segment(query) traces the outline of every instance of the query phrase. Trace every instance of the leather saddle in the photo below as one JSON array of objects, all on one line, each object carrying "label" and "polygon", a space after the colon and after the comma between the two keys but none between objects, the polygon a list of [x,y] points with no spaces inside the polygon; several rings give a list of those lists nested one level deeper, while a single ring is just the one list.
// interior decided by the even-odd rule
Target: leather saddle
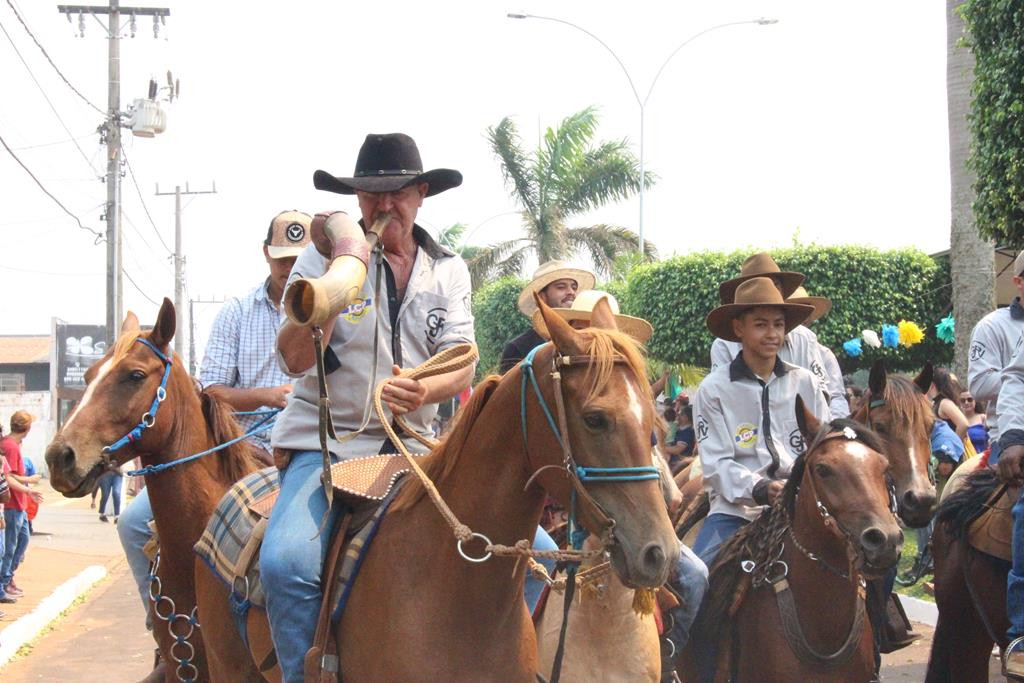
[{"label": "leather saddle", "polygon": [[1006,561],[1012,562],[1012,553],[1011,549],[1013,525],[1012,508],[1020,496],[1021,491],[1020,487],[1000,487],[985,504],[985,510],[969,525],[967,539],[970,546],[979,551]]}]

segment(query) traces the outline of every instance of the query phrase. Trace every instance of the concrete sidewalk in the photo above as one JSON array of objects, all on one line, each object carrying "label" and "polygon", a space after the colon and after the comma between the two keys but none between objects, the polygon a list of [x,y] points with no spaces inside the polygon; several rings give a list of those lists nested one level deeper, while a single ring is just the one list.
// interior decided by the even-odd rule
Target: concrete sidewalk
[{"label": "concrete sidewalk", "polygon": [[[15,582],[26,592],[16,603],[0,605],[0,611],[7,613],[0,620],[0,667],[4,665],[20,647],[34,638],[80,596],[109,574],[125,574],[125,562],[114,523],[100,522],[98,512],[90,508],[90,498],[68,499],[51,488],[45,479],[39,487],[45,499],[33,524],[34,532],[24,562],[15,575]],[[136,603],[138,622],[142,621],[142,606]],[[6,671],[0,668],[0,676],[6,678]]]}]

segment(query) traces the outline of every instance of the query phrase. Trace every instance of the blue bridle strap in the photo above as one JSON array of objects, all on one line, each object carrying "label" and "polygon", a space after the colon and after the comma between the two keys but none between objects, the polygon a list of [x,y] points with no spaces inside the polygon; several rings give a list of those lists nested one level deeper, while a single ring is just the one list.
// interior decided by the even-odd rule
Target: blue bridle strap
[{"label": "blue bridle strap", "polygon": [[108,455],[140,439],[144,430],[154,425],[159,406],[166,398],[166,389],[172,367],[172,359],[160,351],[156,346],[146,339],[139,337],[136,341],[146,346],[164,363],[165,367],[161,382],[148,412],[143,415],[141,420],[132,430],[112,444],[102,449],[103,454]]},{"label": "blue bridle strap", "polygon": [[562,444],[562,437],[554,419],[540,390],[533,365],[534,357],[545,344],[541,344],[533,348],[521,362],[522,377],[521,392],[521,423],[525,448],[528,444],[526,409],[527,387],[527,379],[531,382],[535,394],[551,429],[560,445]]}]

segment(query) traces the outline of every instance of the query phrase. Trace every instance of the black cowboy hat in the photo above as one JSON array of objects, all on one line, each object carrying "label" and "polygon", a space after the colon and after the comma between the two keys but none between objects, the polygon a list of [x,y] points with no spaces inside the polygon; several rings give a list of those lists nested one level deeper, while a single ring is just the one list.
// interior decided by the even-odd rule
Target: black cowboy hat
[{"label": "black cowboy hat", "polygon": [[343,194],[353,194],[357,191],[376,193],[397,191],[413,184],[428,183],[427,197],[461,185],[462,177],[460,172],[450,169],[435,169],[425,172],[416,143],[410,136],[399,133],[388,134],[369,134],[360,148],[353,177],[336,177],[322,170],[315,171],[313,181],[316,189]]}]

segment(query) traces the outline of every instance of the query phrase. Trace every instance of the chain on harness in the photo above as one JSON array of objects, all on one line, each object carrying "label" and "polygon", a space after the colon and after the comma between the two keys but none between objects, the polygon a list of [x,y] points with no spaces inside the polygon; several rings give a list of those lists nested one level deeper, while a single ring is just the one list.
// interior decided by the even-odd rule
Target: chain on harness
[{"label": "chain on harness", "polygon": [[[149,580],[148,593],[156,617],[167,624],[168,632],[173,640],[169,654],[176,664],[175,672],[177,679],[183,683],[196,683],[199,673],[193,662],[195,655],[195,648],[189,640],[200,626],[197,613],[198,607],[194,606],[189,614],[178,613],[173,599],[162,594],[162,582],[157,574],[160,564],[161,555],[159,548],[149,569],[148,582]],[[161,614],[161,606],[165,610]]]}]

